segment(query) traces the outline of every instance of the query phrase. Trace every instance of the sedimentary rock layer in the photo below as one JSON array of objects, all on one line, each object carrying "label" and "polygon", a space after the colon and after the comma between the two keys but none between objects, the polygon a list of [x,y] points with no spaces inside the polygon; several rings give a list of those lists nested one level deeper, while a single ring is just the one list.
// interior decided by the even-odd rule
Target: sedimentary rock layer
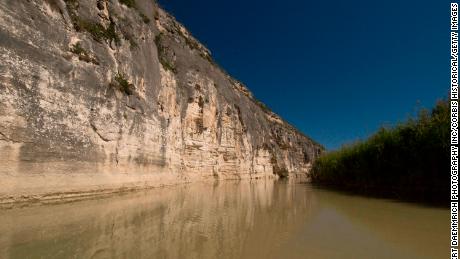
[{"label": "sedimentary rock layer", "polygon": [[208,49],[198,42],[181,24],[150,0],[6,0],[0,2],[0,121],[0,202],[20,201],[34,199],[51,199],[158,186],[207,179],[222,179],[277,176],[308,173],[311,163],[322,150],[321,146],[299,132],[255,99],[244,85],[231,77],[215,64]]}]

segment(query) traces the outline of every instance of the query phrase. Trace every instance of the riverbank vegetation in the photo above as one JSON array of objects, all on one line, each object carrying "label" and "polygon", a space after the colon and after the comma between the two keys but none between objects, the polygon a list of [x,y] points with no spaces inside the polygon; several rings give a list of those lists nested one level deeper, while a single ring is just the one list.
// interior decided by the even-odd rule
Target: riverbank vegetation
[{"label": "riverbank vegetation", "polygon": [[448,100],[440,100],[431,111],[425,110],[420,111],[417,118],[410,119],[406,122],[391,128],[382,128],[368,139],[345,146],[338,150],[327,153],[315,161],[312,171],[312,179],[314,183],[336,187],[348,191],[401,199],[414,199],[428,202],[443,203],[449,203],[449,170],[450,108]]}]

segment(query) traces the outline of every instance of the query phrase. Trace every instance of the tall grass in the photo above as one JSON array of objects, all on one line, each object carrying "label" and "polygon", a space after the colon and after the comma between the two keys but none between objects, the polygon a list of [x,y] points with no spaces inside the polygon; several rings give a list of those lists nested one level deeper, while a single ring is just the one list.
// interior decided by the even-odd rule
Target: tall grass
[{"label": "tall grass", "polygon": [[431,111],[421,110],[417,118],[409,120],[392,128],[382,128],[368,139],[343,147],[339,150],[327,153],[315,161],[312,171],[312,181],[317,183],[330,185],[351,191],[395,198],[420,199],[433,202],[448,202],[450,186],[449,175],[449,167],[450,109],[448,100],[440,100]]}]

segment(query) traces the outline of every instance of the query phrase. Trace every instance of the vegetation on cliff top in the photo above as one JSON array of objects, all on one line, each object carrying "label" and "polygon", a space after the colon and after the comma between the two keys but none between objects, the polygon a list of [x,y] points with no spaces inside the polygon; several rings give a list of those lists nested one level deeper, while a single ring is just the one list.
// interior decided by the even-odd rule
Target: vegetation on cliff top
[{"label": "vegetation on cliff top", "polygon": [[438,102],[431,112],[424,110],[419,111],[418,118],[409,120],[405,123],[392,128],[382,128],[367,140],[358,142],[348,146],[344,146],[340,150],[327,153],[315,161],[312,171],[312,180],[316,183],[331,185],[349,191],[401,199],[418,199],[429,202],[438,202],[448,201],[449,193],[449,155],[450,109],[448,100],[443,100]]}]

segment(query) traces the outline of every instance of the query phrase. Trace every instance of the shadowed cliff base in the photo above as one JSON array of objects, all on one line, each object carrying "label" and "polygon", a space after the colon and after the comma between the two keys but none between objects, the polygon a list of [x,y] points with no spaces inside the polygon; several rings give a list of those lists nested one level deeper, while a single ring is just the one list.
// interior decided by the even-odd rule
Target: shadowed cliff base
[{"label": "shadowed cliff base", "polygon": [[317,184],[359,194],[421,202],[445,206],[449,204],[449,167],[450,111],[450,103],[446,100],[440,100],[431,112],[422,109],[419,113],[418,118],[410,120],[393,128],[383,128],[367,140],[344,147],[337,151],[327,153],[314,162],[312,173],[312,181]]}]

